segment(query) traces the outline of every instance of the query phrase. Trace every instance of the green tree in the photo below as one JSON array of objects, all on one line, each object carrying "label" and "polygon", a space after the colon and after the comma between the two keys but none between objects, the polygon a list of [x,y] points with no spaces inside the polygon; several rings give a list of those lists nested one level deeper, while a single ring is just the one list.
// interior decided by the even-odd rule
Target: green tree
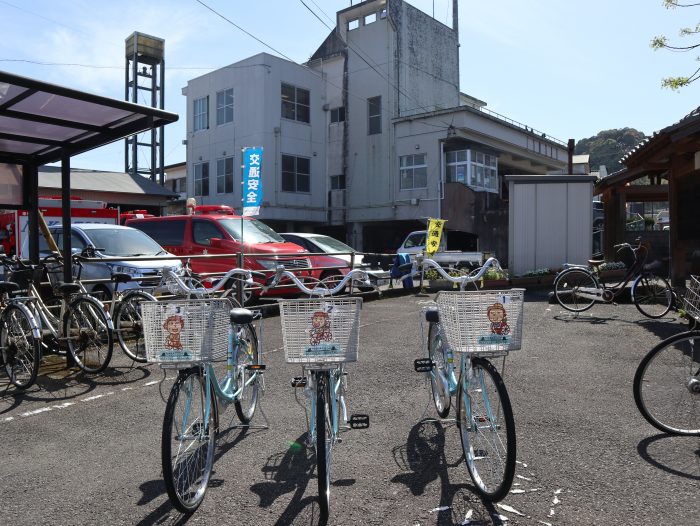
[{"label": "green tree", "polygon": [[592,170],[597,170],[600,165],[605,165],[609,173],[623,168],[620,162],[621,157],[635,146],[646,138],[645,134],[633,128],[621,128],[601,131],[595,136],[579,140],[576,144],[575,149],[575,154],[589,154],[589,164]]},{"label": "green tree", "polygon": [[[700,47],[700,43],[687,45],[672,45],[666,36],[657,36],[652,39],[650,44],[653,50],[665,49],[677,52],[686,52],[694,50]],[[700,67],[689,76],[685,76],[669,77],[662,79],[662,86],[673,90],[677,90],[690,84],[700,78]],[[700,6],[700,3],[682,3],[678,0],[663,0],[664,7],[668,9],[674,9],[678,7],[691,7]],[[686,27],[680,29],[679,36],[682,37],[696,35],[700,34],[700,22],[694,27]],[[700,55],[694,59],[700,62]]]}]

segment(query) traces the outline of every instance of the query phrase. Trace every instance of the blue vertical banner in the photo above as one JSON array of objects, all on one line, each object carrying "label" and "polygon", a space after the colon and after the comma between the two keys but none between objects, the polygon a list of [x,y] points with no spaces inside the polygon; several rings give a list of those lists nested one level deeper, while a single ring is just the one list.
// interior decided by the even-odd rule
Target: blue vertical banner
[{"label": "blue vertical banner", "polygon": [[242,149],[243,167],[243,179],[242,198],[243,208],[242,215],[247,216],[252,216],[259,215],[263,194],[262,189],[261,166],[262,168],[263,147],[247,147]]}]

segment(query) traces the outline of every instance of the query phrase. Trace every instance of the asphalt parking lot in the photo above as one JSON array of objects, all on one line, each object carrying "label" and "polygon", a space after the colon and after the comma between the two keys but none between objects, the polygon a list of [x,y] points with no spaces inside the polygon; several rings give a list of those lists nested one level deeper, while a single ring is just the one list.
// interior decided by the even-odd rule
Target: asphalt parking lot
[{"label": "asphalt parking lot", "polygon": [[[508,356],[504,377],[514,409],[517,429],[517,465],[514,489],[498,506],[482,501],[475,492],[463,462],[457,429],[452,422],[437,422],[424,375],[413,372],[412,359],[421,355],[418,312],[429,297],[406,295],[364,302],[359,360],[349,366],[348,410],[370,414],[371,428],[346,432],[335,452],[330,525],[375,524],[402,525],[465,524],[623,524],[646,525],[696,523],[700,481],[700,440],[696,437],[667,437],[648,425],[637,412],[632,395],[632,379],[639,360],[658,340],[685,328],[673,315],[661,320],[644,320],[632,305],[598,305],[577,318],[548,303],[546,289],[526,295],[523,348]],[[261,403],[269,428],[245,430],[228,425],[219,438],[211,484],[201,508],[189,519],[174,510],[167,499],[160,469],[160,435],[166,396],[174,379],[154,366],[135,366],[116,348],[112,367],[103,375],[88,378],[64,367],[63,357],[48,357],[36,386],[19,395],[0,377],[0,440],[4,449],[0,466],[0,524],[208,524],[319,525],[313,452],[305,447],[305,411],[296,402],[289,380],[299,374],[298,367],[284,363],[279,318],[271,315],[263,320],[262,338],[267,366],[265,395]],[[221,421],[235,425],[235,411],[230,407]]]}]

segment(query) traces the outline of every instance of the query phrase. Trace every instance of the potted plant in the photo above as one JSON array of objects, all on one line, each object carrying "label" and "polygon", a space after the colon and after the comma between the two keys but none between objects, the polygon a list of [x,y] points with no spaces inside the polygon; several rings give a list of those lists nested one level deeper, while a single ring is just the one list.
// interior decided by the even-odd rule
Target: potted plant
[{"label": "potted plant", "polygon": [[489,268],[484,275],[482,282],[483,283],[482,288],[501,288],[509,286],[509,280],[507,275],[504,271],[493,268]]}]

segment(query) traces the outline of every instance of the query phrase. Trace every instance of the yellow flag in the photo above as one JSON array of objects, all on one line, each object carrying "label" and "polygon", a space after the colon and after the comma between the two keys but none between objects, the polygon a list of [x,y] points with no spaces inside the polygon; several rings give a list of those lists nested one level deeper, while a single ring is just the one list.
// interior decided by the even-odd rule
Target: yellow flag
[{"label": "yellow flag", "polygon": [[446,220],[429,218],[426,244],[426,255],[430,257],[436,253],[440,245],[441,236],[444,224]]}]

